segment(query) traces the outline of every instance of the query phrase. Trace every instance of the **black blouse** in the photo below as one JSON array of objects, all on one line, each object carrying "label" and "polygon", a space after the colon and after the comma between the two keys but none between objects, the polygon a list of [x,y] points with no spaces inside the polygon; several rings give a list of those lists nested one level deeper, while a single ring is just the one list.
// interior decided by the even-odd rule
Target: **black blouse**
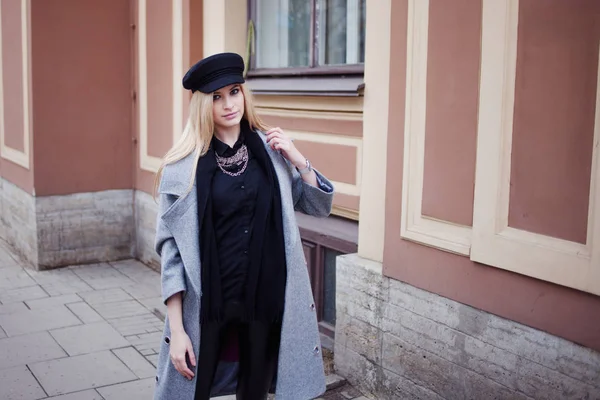
[{"label": "black blouse", "polygon": [[[267,177],[258,162],[248,149],[249,160],[246,170],[238,176],[230,176],[218,168],[212,182],[212,191],[213,217],[221,278],[222,295],[224,303],[233,300],[241,300],[244,293],[244,284],[249,265],[248,250],[252,233],[254,212],[257,195],[260,186],[268,184]],[[232,157],[244,143],[244,134],[243,129],[239,138],[232,148],[214,136],[212,144],[215,151],[221,157]]]}]

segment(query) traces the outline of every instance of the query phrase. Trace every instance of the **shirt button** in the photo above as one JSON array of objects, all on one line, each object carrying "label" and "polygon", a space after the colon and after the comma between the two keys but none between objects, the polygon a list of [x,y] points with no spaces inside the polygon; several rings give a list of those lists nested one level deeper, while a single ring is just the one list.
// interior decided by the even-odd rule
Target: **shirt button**
[{"label": "shirt button", "polygon": [[244,234],[248,234],[248,229],[245,229],[244,232]]},{"label": "shirt button", "polygon": [[247,255],[248,254],[248,250],[244,250],[244,254]]},{"label": "shirt button", "polygon": [[318,346],[315,346],[313,350],[314,354],[319,354],[320,350]]},{"label": "shirt button", "polygon": [[244,185],[241,185],[241,188],[242,190],[246,188],[245,187]]}]

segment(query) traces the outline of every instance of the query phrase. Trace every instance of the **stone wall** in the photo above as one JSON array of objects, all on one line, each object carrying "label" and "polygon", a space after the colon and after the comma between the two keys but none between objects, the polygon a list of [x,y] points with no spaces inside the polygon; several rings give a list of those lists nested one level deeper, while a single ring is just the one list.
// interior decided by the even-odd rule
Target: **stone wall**
[{"label": "stone wall", "polygon": [[36,197],[36,212],[38,243],[38,263],[40,269],[79,264],[126,259],[134,256],[133,194],[131,190],[110,190],[106,191],[58,196]]},{"label": "stone wall", "polygon": [[37,243],[36,211],[35,198],[31,195],[12,183],[4,179],[0,178],[0,237],[10,244],[18,253],[25,260],[33,265],[37,265],[38,260]]},{"label": "stone wall", "polygon": [[135,216],[136,238],[136,257],[141,261],[155,270],[160,271],[160,260],[154,249],[155,236],[156,232],[156,221],[158,208],[158,204],[151,195],[141,191],[135,191]]},{"label": "stone wall", "polygon": [[0,237],[10,244],[14,250],[37,269],[46,269],[64,266],[132,258],[134,254],[135,226],[133,216],[133,194],[131,190],[114,190],[58,196],[35,197],[31,195],[9,182],[0,178]]},{"label": "stone wall", "polygon": [[387,399],[477,399],[600,399],[600,353],[546,333],[493,315],[383,276],[381,272],[381,264],[362,259],[354,254],[337,257],[337,316],[335,346],[335,365],[338,373],[363,390],[378,398]]}]

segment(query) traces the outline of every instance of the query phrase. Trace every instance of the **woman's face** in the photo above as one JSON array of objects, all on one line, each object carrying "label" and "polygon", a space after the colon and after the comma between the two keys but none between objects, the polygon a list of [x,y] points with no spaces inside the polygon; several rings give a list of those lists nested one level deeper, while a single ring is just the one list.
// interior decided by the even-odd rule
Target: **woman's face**
[{"label": "woman's face", "polygon": [[244,96],[240,86],[238,84],[234,84],[222,88],[213,93],[213,117],[216,130],[226,130],[239,124],[244,114]]}]

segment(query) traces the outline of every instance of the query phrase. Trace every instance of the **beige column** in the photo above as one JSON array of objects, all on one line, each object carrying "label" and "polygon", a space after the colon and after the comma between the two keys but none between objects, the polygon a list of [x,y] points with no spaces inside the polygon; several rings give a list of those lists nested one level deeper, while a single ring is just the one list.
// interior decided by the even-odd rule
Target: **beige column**
[{"label": "beige column", "polygon": [[203,41],[204,57],[221,52],[235,52],[245,57],[247,22],[247,0],[204,0],[203,27]]},{"label": "beige column", "polygon": [[391,0],[367,0],[365,66],[365,81],[363,123],[363,146],[362,181],[360,199],[360,214],[358,255],[375,261],[382,262],[383,258],[385,224],[385,202],[387,146],[389,106],[391,16]]}]

